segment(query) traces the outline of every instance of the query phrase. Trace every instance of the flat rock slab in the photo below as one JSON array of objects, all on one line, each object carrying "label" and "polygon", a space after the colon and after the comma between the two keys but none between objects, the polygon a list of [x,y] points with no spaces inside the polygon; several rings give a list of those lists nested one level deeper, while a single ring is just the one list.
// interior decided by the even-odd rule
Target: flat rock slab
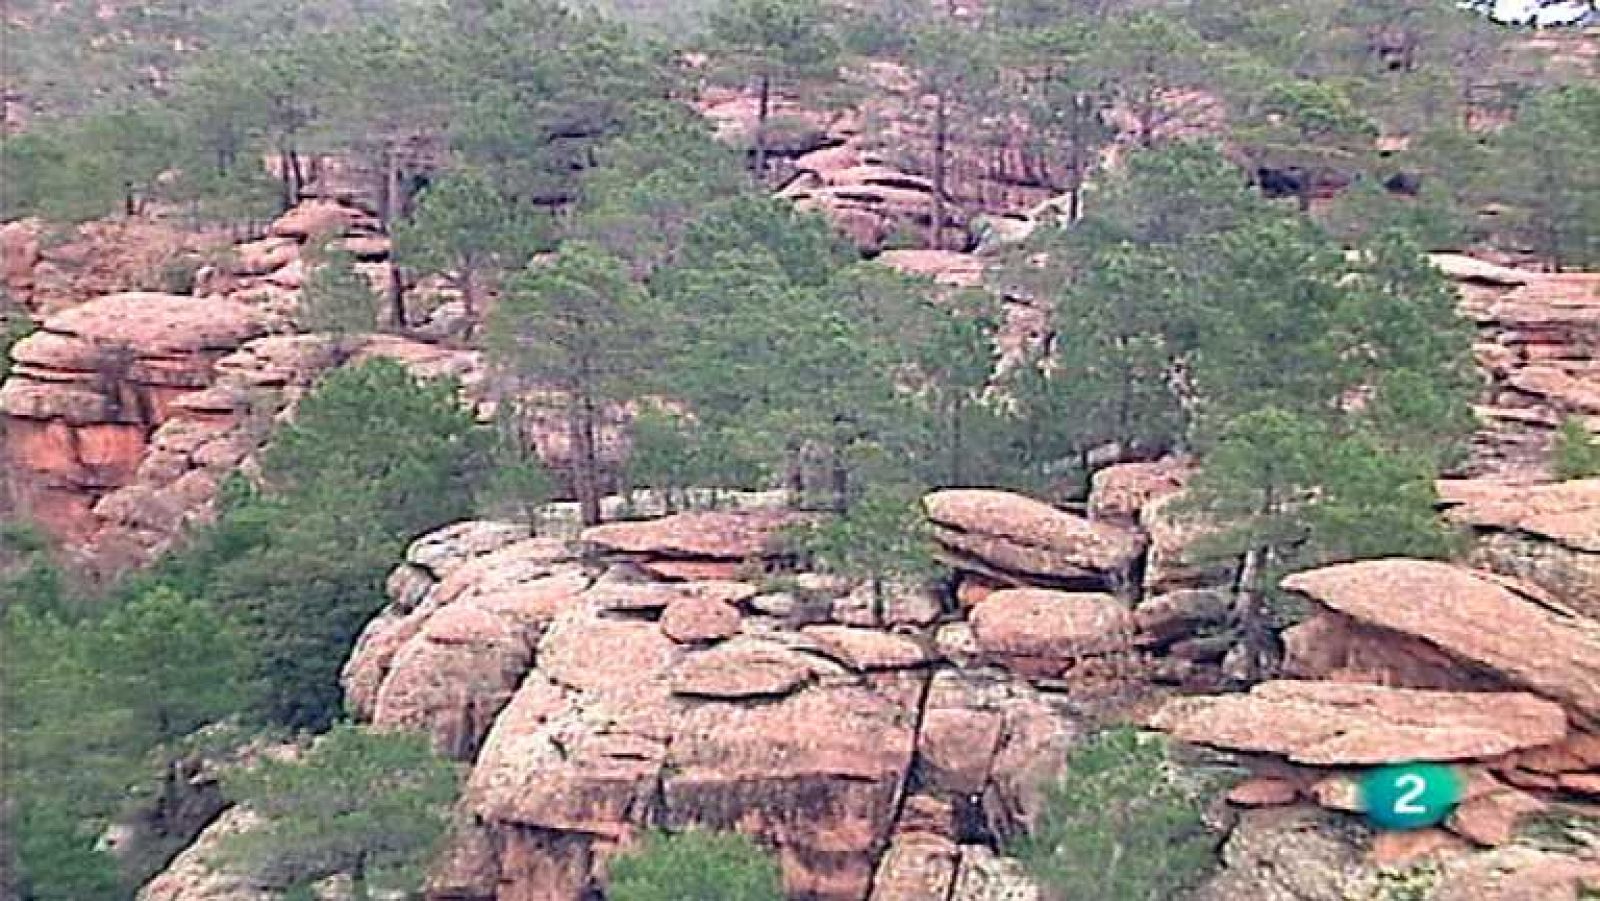
[{"label": "flat rock slab", "polygon": [[230,350],[267,331],[267,324],[255,310],[236,302],[215,298],[203,298],[148,292],[132,292],[108,295],[71,308],[47,319],[43,332],[75,336],[97,344],[126,346],[142,356],[191,353],[208,350]]},{"label": "flat rock slab", "polygon": [[801,521],[801,515],[785,511],[714,511],[682,513],[654,520],[605,524],[584,530],[582,540],[604,550],[627,553],[656,554],[671,557],[694,557],[737,560],[762,556],[774,550],[780,531]]},{"label": "flat rock slab", "polygon": [[704,600],[730,604],[738,604],[755,596],[760,591],[756,586],[742,582],[716,580],[679,583],[613,583],[597,584],[585,594],[584,599],[602,609],[620,611],[637,611],[664,610],[678,601],[689,600]]},{"label": "flat rock slab", "polygon": [[776,643],[760,640],[740,641],[726,643],[690,656],[677,665],[672,673],[672,689],[675,694],[706,698],[728,699],[783,696],[791,693],[811,679],[815,668],[804,655]]},{"label": "flat rock slab", "polygon": [[1152,717],[1149,724],[1184,741],[1232,750],[1278,754],[1298,764],[1321,766],[1360,766],[1415,761],[1452,761],[1489,758],[1560,741],[1567,733],[1566,717],[1559,706],[1529,694],[1422,691],[1367,685],[1277,680],[1259,685],[1247,694],[1171,700]]},{"label": "flat rock slab", "polygon": [[934,526],[934,537],[941,544],[1002,570],[1063,578],[1077,578],[1090,573],[1124,572],[1141,550],[1140,539],[1129,530],[1076,516],[1023,496],[1000,491],[972,489],[935,491],[922,499],[925,513]]},{"label": "flat rock slab", "polygon": [[1283,587],[1357,620],[1424,640],[1456,659],[1494,672],[1509,685],[1531,691],[1562,704],[1589,720],[1600,720],[1600,628],[1590,620],[1558,614],[1486,574],[1434,561],[1391,559],[1343,564],[1292,575],[1283,581]]},{"label": "flat rock slab", "polygon": [[1482,480],[1441,480],[1438,484],[1441,502],[1450,506],[1446,515],[1453,521],[1479,529],[1518,531],[1549,539],[1578,551],[1600,553],[1600,478],[1550,484],[1530,485]]}]

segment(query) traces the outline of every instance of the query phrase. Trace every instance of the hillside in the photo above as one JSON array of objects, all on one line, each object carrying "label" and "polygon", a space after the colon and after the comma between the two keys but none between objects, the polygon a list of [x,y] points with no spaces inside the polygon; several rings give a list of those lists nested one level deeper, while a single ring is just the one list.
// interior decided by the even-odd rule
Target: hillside
[{"label": "hillside", "polygon": [[369,0],[321,4],[15,3],[4,10],[6,125],[0,159],[0,661],[4,896],[22,901],[778,901],[1400,901],[1581,901],[1600,889],[1600,33],[1425,0],[984,0],[615,2],[570,9],[555,0]]}]

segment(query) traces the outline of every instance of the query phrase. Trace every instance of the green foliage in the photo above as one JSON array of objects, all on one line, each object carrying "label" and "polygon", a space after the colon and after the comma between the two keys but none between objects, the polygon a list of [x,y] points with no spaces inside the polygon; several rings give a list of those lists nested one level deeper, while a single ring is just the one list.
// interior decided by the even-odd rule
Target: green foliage
[{"label": "green foliage", "polygon": [[14,600],[5,605],[0,672],[9,692],[2,734],[8,785],[7,828],[13,836],[18,896],[36,901],[125,897],[113,860],[96,846],[96,837],[125,804],[129,788],[168,779],[187,738],[198,726],[230,715],[245,702],[241,677],[249,651],[237,630],[211,604],[156,588],[115,606],[99,618],[68,621],[55,612],[35,610],[29,601]]},{"label": "green foliage", "polygon": [[1579,479],[1600,476],[1600,438],[1596,438],[1582,421],[1575,417],[1569,417],[1562,424],[1557,433],[1553,451],[1552,471],[1555,477],[1560,480]]},{"label": "green foliage", "polygon": [[420,382],[393,361],[379,360],[337,370],[300,403],[294,421],[281,430],[262,457],[262,486],[257,490],[240,483],[230,490],[218,523],[198,536],[189,550],[165,562],[143,580],[173,585],[190,594],[211,598],[238,620],[256,654],[252,674],[259,690],[253,712],[262,719],[297,728],[319,728],[330,722],[340,708],[339,670],[363,625],[384,604],[383,579],[407,543],[420,533],[468,515],[483,462],[483,436],[456,398],[456,387],[448,381]]},{"label": "green foliage", "polygon": [[555,480],[538,456],[537,450],[520,432],[518,425],[520,417],[514,410],[512,404],[508,403],[501,408],[494,444],[490,451],[488,470],[479,489],[476,506],[479,514],[494,518],[508,517],[537,526],[537,510],[553,498],[556,488]]},{"label": "green foliage", "polygon": [[1187,501],[1209,521],[1226,525],[1197,548],[1197,559],[1238,558],[1257,553],[1256,567],[1242,575],[1248,590],[1270,594],[1281,575],[1329,563],[1384,556],[1443,558],[1456,549],[1455,535],[1435,516],[1434,469],[1425,455],[1383,448],[1369,433],[1347,434],[1313,417],[1270,406],[1235,418],[1207,457]]},{"label": "green foliage", "polygon": [[536,220],[513,205],[481,171],[459,170],[447,174],[423,192],[413,212],[395,228],[395,253],[400,261],[418,271],[448,273],[470,311],[475,309],[484,285],[480,284],[492,267],[520,268],[528,255],[545,243],[552,228],[550,222]]},{"label": "green foliage", "polygon": [[1046,786],[1042,815],[1034,830],[1009,849],[1054,899],[1096,898],[1106,901],[1164,901],[1194,887],[1214,864],[1215,839],[1207,833],[1201,814],[1200,792],[1171,762],[1162,739],[1121,727],[1095,736],[1072,752],[1057,780]]},{"label": "green foliage", "polygon": [[20,305],[14,301],[0,288],[0,383],[9,376],[12,365],[10,353],[12,347],[20,340],[33,332],[36,326]]},{"label": "green foliage", "polygon": [[1402,231],[1414,242],[1431,251],[1451,250],[1463,246],[1467,236],[1468,217],[1455,199],[1446,192],[1437,178],[1426,177],[1419,194],[1413,198],[1389,191],[1375,179],[1364,179],[1340,195],[1324,214],[1322,221],[1331,233],[1345,243],[1360,243],[1383,231]]},{"label": "green foliage", "polygon": [[169,126],[163,113],[149,108],[111,110],[80,120],[57,123],[6,139],[0,146],[0,171],[4,171],[8,188],[0,194],[0,219],[36,215],[54,221],[77,222],[118,213],[144,195],[171,157]]},{"label": "green foliage", "polygon": [[845,513],[802,528],[796,536],[797,548],[813,560],[820,569],[854,579],[870,580],[876,587],[893,580],[915,581],[929,578],[939,571],[933,555],[933,546],[926,518],[919,504],[919,491],[911,490],[912,486],[897,487],[875,484]]},{"label": "green foliage", "polygon": [[610,862],[606,896],[613,901],[680,901],[692,898],[698,901],[780,901],[784,896],[780,868],[771,854],[741,835],[693,830],[677,834],[651,833],[636,848],[620,854]]},{"label": "green foliage", "polygon": [[1498,135],[1494,143],[1494,175],[1489,194],[1511,205],[1517,236],[1552,268],[1600,262],[1600,182],[1600,88],[1585,86],[1536,93],[1521,109],[1514,124]]},{"label": "green foliage", "polygon": [[1355,178],[1368,168],[1378,126],[1356,109],[1348,97],[1337,88],[1318,81],[1292,80],[1276,82],[1266,87],[1252,105],[1253,122],[1237,132],[1255,166],[1291,171],[1299,175],[1301,209],[1309,209],[1312,190],[1319,179],[1340,176]]},{"label": "green foliage", "polygon": [[655,365],[652,353],[660,316],[651,302],[652,298],[631,280],[623,262],[596,245],[569,242],[553,261],[535,263],[512,279],[507,293],[496,306],[491,324],[491,354],[497,368],[523,389],[554,389],[562,392],[570,440],[573,480],[585,523],[599,522],[599,466],[597,432],[606,404],[625,399],[642,385]]},{"label": "green foliage", "polygon": [[343,344],[353,337],[370,333],[375,329],[381,300],[372,289],[370,281],[355,268],[355,258],[349,253],[331,245],[325,245],[309,253],[307,262],[311,271],[305,282],[298,308],[299,325],[309,330],[329,335],[337,343]]},{"label": "green foliage", "polygon": [[225,794],[265,818],[263,825],[229,838],[223,849],[269,885],[300,888],[341,872],[352,876],[355,901],[367,901],[376,892],[415,892],[446,831],[459,780],[456,766],[435,753],[425,735],[369,731],[342,723],[318,739],[297,761],[264,758],[252,767],[224,775]]}]

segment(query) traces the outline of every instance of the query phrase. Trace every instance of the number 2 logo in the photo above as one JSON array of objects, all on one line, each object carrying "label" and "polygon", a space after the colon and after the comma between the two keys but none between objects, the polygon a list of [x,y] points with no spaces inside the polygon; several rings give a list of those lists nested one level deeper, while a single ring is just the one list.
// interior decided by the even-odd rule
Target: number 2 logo
[{"label": "number 2 logo", "polygon": [[1428,809],[1416,803],[1426,792],[1428,787],[1425,778],[1415,773],[1405,773],[1398,777],[1393,784],[1403,792],[1394,800],[1393,811],[1395,815],[1420,815],[1428,813]]}]

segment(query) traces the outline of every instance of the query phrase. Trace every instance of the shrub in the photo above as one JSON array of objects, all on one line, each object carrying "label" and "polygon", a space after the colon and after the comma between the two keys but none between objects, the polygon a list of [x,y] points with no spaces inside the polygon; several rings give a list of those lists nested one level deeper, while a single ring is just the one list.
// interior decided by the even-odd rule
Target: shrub
[{"label": "shrub", "polygon": [[262,459],[263,486],[253,489],[234,481],[226,490],[219,521],[182,556],[166,562],[153,577],[191,595],[211,598],[238,620],[254,649],[261,718],[294,728],[324,729],[340,711],[339,670],[364,624],[385,604],[384,578],[409,541],[421,533],[470,514],[473,493],[482,468],[482,432],[458,402],[453,383],[419,381],[394,362],[378,360],[335,371],[300,404],[294,422],[275,437]]},{"label": "shrub", "polygon": [[1583,422],[1573,416],[1565,420],[1557,433],[1553,451],[1552,471],[1557,479],[1564,480],[1587,478],[1600,476],[1600,439],[1591,434]]},{"label": "shrub", "polygon": [[1199,791],[1170,761],[1164,740],[1123,727],[1096,736],[1073,752],[1059,778],[1046,789],[1044,810],[1035,830],[1010,849],[1052,898],[1109,901],[1165,901],[1194,886],[1213,863],[1214,841],[1202,822]]},{"label": "shrub", "polygon": [[410,893],[420,888],[425,869],[444,836],[458,788],[457,768],[432,750],[426,735],[368,731],[343,723],[321,737],[307,753],[295,761],[265,759],[251,769],[224,776],[226,794],[266,818],[266,824],[231,837],[223,848],[267,884],[299,889],[340,873],[351,875],[354,901],[368,901],[377,889]]},{"label": "shrub", "polygon": [[622,854],[611,863],[607,897],[612,901],[780,901],[784,898],[780,868],[771,855],[742,835],[693,830],[678,834],[659,833],[648,836],[638,848]]}]

